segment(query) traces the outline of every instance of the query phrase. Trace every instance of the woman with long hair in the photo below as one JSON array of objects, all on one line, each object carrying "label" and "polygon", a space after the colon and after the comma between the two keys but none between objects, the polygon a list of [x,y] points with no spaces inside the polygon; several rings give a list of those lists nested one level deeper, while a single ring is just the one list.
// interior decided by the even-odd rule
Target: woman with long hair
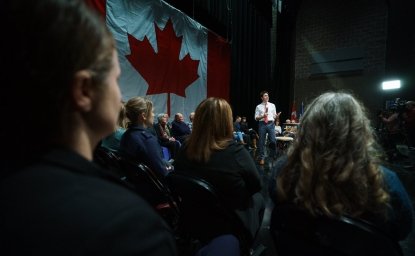
[{"label": "woman with long hair", "polygon": [[363,106],[351,94],[340,92],[329,92],[321,95],[309,104],[302,119],[297,136],[285,159],[279,162],[276,169],[276,183],[273,179],[270,190],[277,207],[279,203],[290,202],[314,215],[339,216],[345,215],[368,220],[381,228],[396,240],[404,239],[411,230],[413,213],[411,203],[406,192],[395,173],[380,165],[378,160],[377,145],[368,119]]},{"label": "woman with long hair", "polygon": [[182,147],[174,164],[176,172],[184,172],[204,179],[211,183],[219,192],[230,209],[235,209],[249,230],[250,230],[254,236],[261,223],[261,213],[264,208],[263,198],[260,194],[261,186],[261,178],[252,157],[243,145],[236,143],[233,139],[233,126],[232,111],[230,106],[225,99],[211,97],[201,102],[196,109],[192,133]]}]

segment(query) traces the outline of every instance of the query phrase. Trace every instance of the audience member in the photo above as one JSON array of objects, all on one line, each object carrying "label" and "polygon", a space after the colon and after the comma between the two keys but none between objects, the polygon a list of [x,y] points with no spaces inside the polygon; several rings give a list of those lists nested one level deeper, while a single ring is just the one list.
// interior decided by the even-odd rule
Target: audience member
[{"label": "audience member", "polygon": [[281,128],[279,120],[277,117],[275,120],[275,136],[281,136],[282,134],[282,126]]},{"label": "audience member", "polygon": [[191,130],[190,129],[184,121],[184,118],[182,114],[180,113],[178,113],[175,115],[175,119],[172,123],[172,134],[175,139],[179,141],[183,144],[183,143],[187,137],[191,134]]},{"label": "audience member", "polygon": [[240,122],[241,130],[246,134],[248,134],[251,141],[251,147],[255,149],[257,148],[257,141],[259,138],[258,134],[254,129],[250,128],[249,127],[248,123],[246,119],[246,117],[242,117]]},{"label": "audience member", "polygon": [[[176,255],[175,240],[169,228],[153,209],[133,191],[125,187],[109,173],[92,163],[93,151],[100,140],[115,130],[121,103],[121,95],[117,81],[120,74],[120,69],[114,41],[102,20],[89,10],[81,0],[40,0],[34,1],[6,0],[1,3],[0,20],[5,26],[3,30],[8,39],[1,42],[0,62],[2,66],[0,77],[3,87],[1,104],[2,116],[13,122],[14,126],[2,126],[2,144],[8,149],[1,157],[0,206],[0,251],[5,254],[22,255]],[[16,101],[28,106],[21,115],[15,113]]]},{"label": "audience member", "polygon": [[403,240],[411,230],[412,226],[413,211],[410,199],[396,174],[392,171],[379,164],[375,150],[377,148],[369,121],[361,104],[350,94],[329,92],[319,96],[308,106],[302,119],[297,136],[285,159],[277,163],[275,171],[276,179],[270,183],[271,196],[277,204],[284,202],[291,202],[313,215],[340,216],[345,215],[370,221],[395,240]]},{"label": "audience member", "polygon": [[160,145],[168,148],[171,153],[173,160],[177,154],[178,150],[180,149],[181,143],[171,136],[171,130],[167,123],[166,114],[162,113],[158,115],[158,121],[155,125],[154,128],[157,134],[157,136],[159,140]]},{"label": "audience member", "polygon": [[132,97],[126,104],[126,114],[130,121],[129,125],[125,133],[123,134],[120,145],[121,153],[128,158],[140,161],[156,172],[163,176],[167,175],[171,168],[168,162],[163,158],[162,149],[156,136],[148,130],[149,126],[153,127],[154,118],[153,105],[151,101],[142,97]]},{"label": "audience member", "polygon": [[402,143],[403,139],[403,135],[401,129],[401,121],[400,114],[397,110],[397,106],[395,105],[390,108],[390,109],[387,113],[383,113],[379,116],[385,125],[387,133],[385,140],[385,146],[387,151],[388,149],[388,152],[394,152],[396,149],[396,145]]},{"label": "audience member", "polygon": [[165,113],[165,117],[167,121],[167,125],[171,131],[172,126],[170,121],[169,120],[169,114]]},{"label": "audience member", "polygon": [[252,157],[244,147],[233,140],[233,134],[232,111],[230,105],[223,99],[210,97],[201,102],[196,110],[195,118],[193,126],[193,131],[188,140],[182,147],[174,164],[176,172],[185,172],[195,176],[203,178],[216,187],[226,203],[231,209],[235,209],[247,227],[254,235],[259,228],[262,218],[261,212],[264,208],[263,196],[259,193],[261,189],[261,179]]},{"label": "audience member", "polygon": [[195,112],[191,112],[189,116],[189,122],[187,122],[188,128],[189,126],[190,131],[192,131],[193,122],[194,118]]},{"label": "audience member", "polygon": [[[240,121],[241,123],[241,118],[240,116],[236,116],[235,121],[233,124],[234,130],[234,139],[238,142],[244,145],[249,144],[248,137],[242,130],[241,128]],[[244,142],[247,141],[248,141],[248,143]]]},{"label": "audience member", "polygon": [[415,101],[407,101],[405,105],[406,108],[403,114],[403,118],[405,123],[404,125],[405,131],[406,129],[406,134],[408,137],[409,146],[414,147],[415,147]]},{"label": "audience member", "polygon": [[125,131],[127,127],[128,118],[126,116],[126,112],[124,104],[122,102],[119,114],[118,119],[117,127],[115,131],[103,139],[101,143],[101,146],[113,152],[119,153],[120,149],[120,144],[121,138]]}]

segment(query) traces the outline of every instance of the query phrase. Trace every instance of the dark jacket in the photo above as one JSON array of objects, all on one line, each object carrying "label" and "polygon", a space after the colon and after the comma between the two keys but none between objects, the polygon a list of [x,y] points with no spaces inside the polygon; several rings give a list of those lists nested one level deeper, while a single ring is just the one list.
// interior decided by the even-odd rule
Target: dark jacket
[{"label": "dark jacket", "polygon": [[61,149],[56,149],[47,154],[41,161],[2,180],[0,186],[0,251],[10,253],[14,255],[176,255],[175,242],[170,230],[164,222],[150,206],[132,191],[120,185],[118,180],[99,168],[94,164],[72,151]]},{"label": "dark jacket", "polygon": [[184,142],[187,136],[191,134],[191,131],[187,124],[184,122],[174,120],[172,123],[172,129],[171,129],[173,137],[175,137],[175,139],[180,141],[182,143]]},{"label": "dark jacket", "polygon": [[186,156],[184,150],[181,150],[178,156],[175,160],[174,164],[176,172],[185,172],[202,178],[206,180],[216,187],[223,198],[228,205],[233,208],[238,209],[246,208],[251,196],[261,190],[261,178],[252,157],[244,147],[232,141],[226,149],[214,152],[211,156],[210,160],[206,163],[198,163],[190,161]]},{"label": "dark jacket", "polygon": [[168,174],[167,162],[163,159],[162,150],[157,137],[144,128],[139,126],[133,126],[128,128],[126,132],[122,136],[120,144],[120,150],[121,154],[129,158],[139,161],[143,163],[163,177]]}]

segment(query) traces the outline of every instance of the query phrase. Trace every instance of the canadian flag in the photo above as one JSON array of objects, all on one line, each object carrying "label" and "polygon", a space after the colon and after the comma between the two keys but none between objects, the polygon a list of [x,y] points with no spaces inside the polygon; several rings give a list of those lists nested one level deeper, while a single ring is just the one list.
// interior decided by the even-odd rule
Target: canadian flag
[{"label": "canadian flag", "polygon": [[127,100],[135,96],[147,96],[153,101],[156,113],[166,113],[170,115],[180,112],[186,117],[192,112],[203,99],[212,96],[220,97],[229,100],[230,63],[230,46],[225,40],[216,35],[188,16],[163,1],[143,0],[85,0],[90,5],[97,9],[105,16],[106,22],[116,41],[122,73],[119,82],[123,98]]}]

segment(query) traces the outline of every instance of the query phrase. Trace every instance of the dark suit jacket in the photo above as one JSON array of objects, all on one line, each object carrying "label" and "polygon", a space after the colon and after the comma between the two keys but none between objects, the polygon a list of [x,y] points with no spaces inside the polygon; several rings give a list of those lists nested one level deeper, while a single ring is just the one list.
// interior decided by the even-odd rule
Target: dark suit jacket
[{"label": "dark suit jacket", "polygon": [[191,130],[190,129],[185,122],[180,122],[175,120],[175,121],[172,122],[172,129],[171,129],[173,137],[175,137],[175,139],[179,141],[183,144],[187,136],[191,134]]},{"label": "dark suit jacket", "polygon": [[51,152],[35,165],[17,172],[11,176],[2,180],[0,184],[0,252],[6,252],[16,255],[176,255],[174,239],[169,228],[151,207],[132,191],[120,185],[118,181],[89,161],[72,151],[62,149],[58,149]]}]

